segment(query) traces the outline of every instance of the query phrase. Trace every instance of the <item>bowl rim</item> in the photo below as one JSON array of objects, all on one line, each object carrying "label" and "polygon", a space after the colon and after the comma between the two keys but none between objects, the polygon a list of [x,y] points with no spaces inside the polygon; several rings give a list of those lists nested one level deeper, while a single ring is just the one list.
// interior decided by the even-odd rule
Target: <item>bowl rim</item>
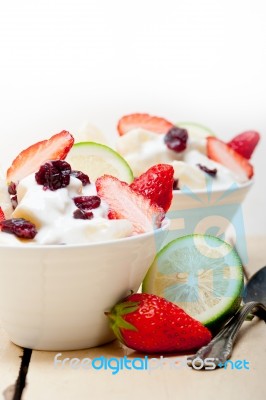
[{"label": "bowl rim", "polygon": [[43,250],[74,249],[79,249],[105,246],[112,246],[116,244],[123,244],[128,242],[132,242],[153,236],[153,235],[157,235],[162,232],[167,230],[170,225],[170,219],[166,217],[163,220],[160,228],[157,228],[151,231],[122,238],[114,239],[106,241],[91,242],[78,244],[35,244],[34,242],[28,243],[22,243],[18,245],[12,244],[11,245],[7,244],[0,244],[0,251],[3,249],[20,250],[24,251],[25,250]]},{"label": "bowl rim", "polygon": [[[251,187],[254,184],[255,180],[253,177],[252,179],[250,179],[246,182],[242,183],[234,182],[228,184],[228,186],[225,185],[221,187],[217,188],[211,189],[211,193],[216,193],[223,192],[230,189],[232,186],[232,185],[236,184],[238,186],[233,188],[232,187],[232,191],[235,191]],[[206,189],[190,189],[193,194],[206,194],[208,193]],[[173,194],[175,195],[177,194],[181,195],[186,195],[189,193],[181,189],[177,189],[179,190],[173,190]]]}]

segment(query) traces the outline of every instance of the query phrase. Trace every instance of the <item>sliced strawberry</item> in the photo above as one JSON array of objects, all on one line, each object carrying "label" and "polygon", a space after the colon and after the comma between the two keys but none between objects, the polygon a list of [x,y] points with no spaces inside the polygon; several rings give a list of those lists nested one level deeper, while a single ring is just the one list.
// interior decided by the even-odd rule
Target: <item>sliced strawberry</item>
[{"label": "sliced strawberry", "polygon": [[173,182],[174,170],[172,166],[167,164],[159,164],[154,166],[149,169],[139,177],[135,179],[133,183],[130,186],[134,191],[143,195],[151,200],[152,204],[156,204],[163,208],[165,212],[169,209],[172,200],[173,194]]},{"label": "sliced strawberry", "polygon": [[0,223],[5,220],[5,216],[3,211],[1,207],[0,208]]},{"label": "sliced strawberry", "polygon": [[158,133],[166,134],[174,125],[170,122],[165,119],[147,114],[136,113],[124,116],[119,120],[117,128],[119,133],[121,136],[133,129],[138,128],[142,128],[153,132]]},{"label": "sliced strawberry", "polygon": [[111,212],[109,212],[109,218],[114,219],[128,219],[133,225],[134,233],[141,233],[149,231],[159,227],[164,216],[164,210],[156,204],[151,204],[150,200],[132,190],[127,183],[123,182],[112,176],[108,175],[104,175],[96,180],[96,188],[99,196],[108,203]]},{"label": "sliced strawberry", "polygon": [[16,183],[25,177],[32,173],[37,171],[42,164],[50,160],[65,159],[74,142],[74,139],[70,133],[66,131],[59,132],[61,133],[53,135],[50,139],[38,142],[32,145],[26,149],[21,152],[15,159],[10,167],[7,172],[7,179],[8,183],[12,182]]},{"label": "sliced strawberry", "polygon": [[260,135],[258,132],[254,131],[246,131],[234,137],[228,144],[233,149],[247,159],[250,159],[260,139]]},{"label": "sliced strawberry", "polygon": [[241,181],[245,181],[247,178],[251,179],[253,175],[253,166],[249,163],[247,159],[242,156],[234,150],[228,145],[222,141],[214,137],[207,137],[207,154],[209,158],[223,165],[233,172]]}]

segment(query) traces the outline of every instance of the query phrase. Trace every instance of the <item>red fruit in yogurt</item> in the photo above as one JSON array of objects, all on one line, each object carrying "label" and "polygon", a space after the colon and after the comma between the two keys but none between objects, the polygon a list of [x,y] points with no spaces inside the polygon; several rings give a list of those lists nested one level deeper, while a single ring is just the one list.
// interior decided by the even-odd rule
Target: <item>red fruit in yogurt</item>
[{"label": "red fruit in yogurt", "polygon": [[174,174],[174,170],[172,166],[167,164],[157,164],[149,169],[144,173],[140,177],[136,178],[130,186],[134,191],[141,194],[150,199],[153,204],[156,204],[163,208],[165,212],[168,210],[171,204],[173,193],[172,194],[174,180],[173,178]]},{"label": "red fruit in yogurt", "polygon": [[1,207],[0,208],[0,223],[5,220],[5,216],[3,211]]},{"label": "red fruit in yogurt", "polygon": [[247,159],[242,156],[234,150],[228,145],[215,137],[207,137],[207,154],[209,158],[223,165],[233,172],[241,181],[245,181],[252,178],[254,172],[253,170],[253,166],[249,163]]},{"label": "red fruit in yogurt", "polygon": [[133,129],[142,128],[152,132],[165,134],[173,127],[172,123],[163,118],[143,113],[137,113],[124,116],[119,120],[117,128],[119,133],[121,136]]},{"label": "red fruit in yogurt", "polygon": [[238,153],[247,159],[250,159],[260,139],[260,135],[258,132],[254,131],[246,131],[234,137],[234,138],[227,144]]},{"label": "red fruit in yogurt", "polygon": [[164,210],[156,204],[152,204],[151,200],[136,192],[126,183],[110,175],[105,175],[96,179],[96,186],[97,192],[101,199],[106,201],[109,206],[109,219],[127,219],[133,224],[133,231],[135,234],[147,232],[159,227],[165,215]]},{"label": "red fruit in yogurt", "polygon": [[11,218],[13,219],[3,220],[0,223],[0,229],[4,232],[16,235],[17,237],[25,239],[32,239],[36,236],[37,232],[35,225],[29,221],[26,220],[22,218]]},{"label": "red fruit in yogurt", "polygon": [[15,184],[25,177],[32,173],[37,171],[41,165],[51,160],[64,160],[74,143],[74,138],[68,131],[63,131],[53,136],[50,139],[41,141],[32,145],[26,149],[21,152],[15,159],[10,167],[7,172],[7,179],[8,183],[14,182]]}]

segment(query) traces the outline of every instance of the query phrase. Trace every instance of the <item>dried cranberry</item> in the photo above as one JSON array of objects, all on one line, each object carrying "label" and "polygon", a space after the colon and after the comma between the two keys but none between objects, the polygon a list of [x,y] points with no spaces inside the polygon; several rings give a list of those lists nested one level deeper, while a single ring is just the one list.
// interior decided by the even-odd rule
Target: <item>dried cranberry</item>
[{"label": "dried cranberry", "polygon": [[173,190],[180,190],[179,186],[178,185],[179,182],[178,179],[175,179],[173,183]]},{"label": "dried cranberry", "polygon": [[10,195],[15,195],[17,194],[16,185],[14,182],[11,182],[8,187],[8,191]]},{"label": "dried cranberry", "polygon": [[199,164],[196,165],[203,171],[213,177],[215,177],[217,173],[217,169],[215,168],[211,169],[203,165]]},{"label": "dried cranberry", "polygon": [[181,152],[185,150],[186,148],[188,137],[188,133],[186,129],[184,129],[176,127],[172,127],[167,133],[164,138],[164,141],[168,148],[176,152]]},{"label": "dried cranberry", "polygon": [[74,211],[73,216],[76,219],[92,219],[93,217],[93,212],[89,211],[81,210],[82,209],[78,209]]},{"label": "dried cranberry", "polygon": [[71,175],[72,175],[81,181],[83,186],[87,186],[85,185],[90,184],[90,180],[88,176],[89,175],[87,175],[80,171],[74,170],[72,170]]},{"label": "dried cranberry", "polygon": [[37,232],[36,228],[34,224],[22,218],[12,218],[14,219],[3,220],[5,221],[0,222],[0,226],[2,231],[16,235],[18,237],[28,239],[32,239],[36,236]]},{"label": "dried cranberry", "polygon": [[66,161],[60,160],[55,160],[47,162],[41,166],[39,170],[35,175],[36,182],[41,185],[43,185],[45,189],[49,189],[53,191],[68,186],[70,181],[71,167]]},{"label": "dried cranberry", "polygon": [[15,210],[18,204],[17,196],[15,195],[11,197],[11,203],[14,210]]},{"label": "dried cranberry", "polygon": [[119,215],[114,211],[113,210],[109,210],[107,215],[108,219],[119,219]]},{"label": "dried cranberry", "polygon": [[101,199],[97,196],[81,196],[73,198],[75,204],[79,209],[84,210],[89,210],[94,209],[99,207],[101,203]]}]

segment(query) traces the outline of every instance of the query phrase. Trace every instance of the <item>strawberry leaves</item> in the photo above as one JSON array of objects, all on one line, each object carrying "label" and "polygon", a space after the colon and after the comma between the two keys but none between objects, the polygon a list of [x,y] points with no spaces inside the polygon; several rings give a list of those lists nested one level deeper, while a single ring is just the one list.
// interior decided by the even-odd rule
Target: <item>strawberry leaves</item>
[{"label": "strawberry leaves", "polygon": [[117,304],[111,311],[112,312],[105,312],[105,315],[109,318],[110,322],[110,325],[114,333],[121,343],[126,344],[121,333],[121,329],[131,330],[133,331],[137,331],[137,328],[133,325],[125,320],[123,317],[128,314],[134,312],[138,309],[139,303],[140,302],[125,301],[125,302]]}]

